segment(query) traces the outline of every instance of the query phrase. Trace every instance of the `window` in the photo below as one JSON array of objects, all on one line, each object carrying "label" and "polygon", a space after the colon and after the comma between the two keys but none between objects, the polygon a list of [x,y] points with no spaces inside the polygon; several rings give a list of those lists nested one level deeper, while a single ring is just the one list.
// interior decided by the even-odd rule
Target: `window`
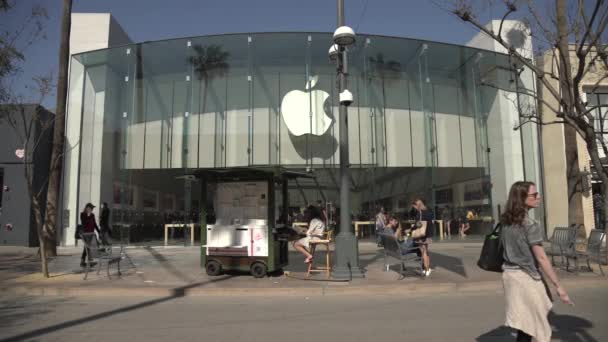
[{"label": "window", "polygon": [[451,188],[446,189],[438,190],[435,193],[435,198],[436,204],[450,204],[453,200],[453,193]]},{"label": "window", "polygon": [[594,107],[593,114],[597,121],[596,120],[595,128],[597,132],[605,134],[608,133],[608,107],[598,107],[608,105],[608,92],[604,93],[595,93],[587,93],[587,107],[590,109]]},{"label": "window", "polygon": [[464,201],[474,201],[488,199],[490,198],[492,185],[490,181],[485,179],[478,183],[473,183],[465,184],[464,191]]}]

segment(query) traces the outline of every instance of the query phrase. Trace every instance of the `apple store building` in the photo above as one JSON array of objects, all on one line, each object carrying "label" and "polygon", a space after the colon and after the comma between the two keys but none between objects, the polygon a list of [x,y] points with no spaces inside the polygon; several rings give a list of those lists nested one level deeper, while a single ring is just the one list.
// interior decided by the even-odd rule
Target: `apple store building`
[{"label": "apple store building", "polygon": [[[340,178],[339,119],[336,65],[327,57],[333,36],[329,33],[254,33],[204,36],[130,44],[71,55],[62,198],[62,244],[72,245],[78,214],[89,201],[98,207],[107,202],[112,224],[131,227],[132,242],[162,240],[164,224],[181,221],[210,221],[218,203],[206,198],[214,191],[197,185],[206,170],[282,169],[309,176],[288,181],[290,220],[297,220],[301,209],[312,203],[327,205],[330,217],[340,210],[339,196]],[[520,121],[516,113],[524,108],[534,110],[534,80],[529,71],[513,63],[506,54],[459,45],[384,36],[358,35],[348,54],[348,87],[355,99],[348,109],[351,209],[354,220],[371,221],[381,207],[396,215],[406,215],[414,198],[422,198],[439,220],[456,220],[469,214],[471,234],[482,234],[499,216],[511,183],[527,178],[542,187],[537,125]]]}]

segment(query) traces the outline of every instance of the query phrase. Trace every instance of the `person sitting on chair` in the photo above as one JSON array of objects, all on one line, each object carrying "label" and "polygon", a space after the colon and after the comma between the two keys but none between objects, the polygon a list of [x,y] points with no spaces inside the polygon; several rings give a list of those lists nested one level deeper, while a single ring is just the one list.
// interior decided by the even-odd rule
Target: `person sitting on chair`
[{"label": "person sitting on chair", "polygon": [[325,229],[325,224],[322,219],[321,213],[318,207],[312,205],[307,208],[308,228],[306,236],[294,242],[293,246],[297,250],[306,256],[305,263],[311,263],[313,258],[312,254],[309,251],[309,244],[311,240],[317,240],[322,239]]},{"label": "person sitting on chair", "polygon": [[402,254],[407,254],[415,251],[412,250],[415,246],[413,239],[409,238],[408,234],[401,224],[399,220],[395,216],[391,216],[387,225],[387,230],[384,232],[390,232],[392,231],[395,238],[399,244],[401,248]]},{"label": "person sitting on chair", "polygon": [[384,231],[386,224],[387,226],[386,213],[384,207],[381,207],[375,218],[375,229],[377,246],[382,247],[381,239],[380,234]]}]

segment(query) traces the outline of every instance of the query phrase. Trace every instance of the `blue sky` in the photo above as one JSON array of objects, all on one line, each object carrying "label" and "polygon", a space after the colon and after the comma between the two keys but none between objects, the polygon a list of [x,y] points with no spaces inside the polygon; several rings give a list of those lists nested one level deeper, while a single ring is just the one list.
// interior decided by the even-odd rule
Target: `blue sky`
[{"label": "blue sky", "polygon": [[[333,31],[336,26],[336,1],[331,0],[164,0],[74,0],[73,12],[110,12],[135,42],[199,35],[242,32],[312,31]],[[346,23],[360,33],[378,34],[464,44],[474,36],[477,31],[428,0],[345,0]],[[21,87],[34,76],[57,70],[61,6],[62,0],[18,0],[17,5],[0,28],[16,27],[34,3],[47,7],[49,18],[47,22],[46,40],[41,41],[27,51],[27,59],[23,66],[24,72],[17,86]],[[494,16],[501,14],[501,7],[484,9],[479,16],[482,23]],[[44,101],[44,105],[51,110],[55,110],[55,96]]]}]

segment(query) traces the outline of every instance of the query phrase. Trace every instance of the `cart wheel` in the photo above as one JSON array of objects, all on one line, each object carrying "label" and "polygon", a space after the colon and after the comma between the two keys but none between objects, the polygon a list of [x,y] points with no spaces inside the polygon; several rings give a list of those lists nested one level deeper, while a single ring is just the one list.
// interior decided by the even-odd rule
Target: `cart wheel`
[{"label": "cart wheel", "polygon": [[256,278],[261,278],[266,276],[267,274],[267,266],[264,264],[260,262],[256,262],[252,264],[250,271],[251,275]]},{"label": "cart wheel", "polygon": [[222,268],[220,263],[214,260],[210,260],[212,261],[208,261],[206,265],[206,271],[207,275],[212,276],[218,276],[222,272]]}]

